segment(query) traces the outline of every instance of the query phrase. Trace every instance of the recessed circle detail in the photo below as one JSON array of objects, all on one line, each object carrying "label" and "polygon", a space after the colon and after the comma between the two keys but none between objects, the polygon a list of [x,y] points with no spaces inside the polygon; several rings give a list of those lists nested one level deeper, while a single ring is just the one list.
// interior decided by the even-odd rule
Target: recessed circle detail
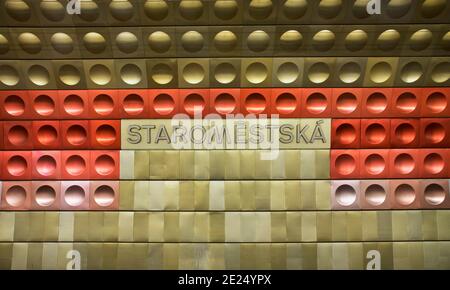
[{"label": "recessed circle detail", "polygon": [[55,103],[52,98],[46,95],[40,95],[34,99],[33,107],[35,112],[41,116],[48,116],[53,114],[55,110]]},{"label": "recessed circle detail", "polygon": [[94,168],[97,174],[104,176],[111,174],[114,170],[115,168],[115,164],[114,160],[111,156],[104,154],[98,157],[95,161]]},{"label": "recessed circle detail", "polygon": [[215,80],[220,83],[223,84],[228,84],[232,82],[236,79],[237,75],[236,69],[235,68],[232,64],[227,62],[224,62],[219,64],[215,67],[214,76]]},{"label": "recessed circle detail", "polygon": [[196,113],[201,113],[204,109],[206,104],[204,99],[201,95],[197,94],[193,93],[195,94],[189,94],[185,99],[183,104],[185,111],[192,115]]},{"label": "recessed circle detail", "polygon": [[283,63],[279,66],[277,71],[276,74],[279,81],[285,84],[290,84],[297,80],[299,76],[299,70],[298,66],[294,63],[290,62],[287,62]]},{"label": "recessed circle detail", "polygon": [[86,129],[82,126],[77,124],[73,125],[71,125],[68,129],[66,135],[66,139],[71,145],[75,146],[79,146],[83,144],[87,141],[87,133]]},{"label": "recessed circle detail", "polygon": [[365,133],[366,139],[368,143],[375,145],[380,144],[386,139],[387,135],[387,133],[385,129],[381,124],[377,123],[372,123],[366,128]]},{"label": "recessed circle detail", "polygon": [[361,69],[360,65],[355,62],[348,62],[341,66],[340,70],[339,71],[339,78],[343,83],[350,84],[356,82],[360,77],[362,73],[362,69]]},{"label": "recessed circle detail", "polygon": [[236,106],[236,101],[233,96],[227,93],[221,93],[215,98],[214,103],[214,107],[217,112],[223,114],[229,114],[231,113],[235,110]]},{"label": "recessed circle detail", "polygon": [[330,76],[330,70],[329,66],[325,63],[321,62],[317,62],[312,65],[309,69],[308,74],[308,79],[312,82],[316,84],[319,84],[325,82]]},{"label": "recessed circle detail", "polygon": [[375,153],[367,156],[364,163],[365,169],[369,174],[376,175],[380,174],[384,171],[386,167],[386,163],[384,158],[380,155]]},{"label": "recessed circle detail", "polygon": [[422,77],[423,73],[423,69],[420,63],[416,62],[410,62],[403,66],[403,67],[400,73],[400,77],[403,82],[408,83],[413,83],[417,81]]},{"label": "recessed circle detail", "polygon": [[396,100],[395,105],[396,109],[405,114],[407,114],[412,112],[417,109],[418,104],[418,100],[416,96],[412,93],[406,92],[400,95]]},{"label": "recessed circle detail", "polygon": [[434,122],[426,125],[424,132],[425,137],[426,141],[433,144],[437,144],[443,141],[446,136],[445,128],[439,123]]},{"label": "recessed circle detail", "polygon": [[424,192],[425,201],[429,204],[434,206],[439,205],[443,203],[446,197],[446,193],[444,189],[441,185],[434,183],[433,183],[426,186]]},{"label": "recessed circle detail", "polygon": [[318,114],[322,113],[327,109],[328,105],[328,101],[326,97],[323,94],[319,93],[314,93],[310,95],[309,95],[306,100],[306,110],[311,113],[314,114]]},{"label": "recessed circle detail", "polygon": [[364,194],[365,196],[366,201],[373,206],[378,206],[382,204],[386,199],[386,195],[387,195],[385,190],[381,185],[375,184],[370,184],[366,189]]},{"label": "recessed circle detail", "polygon": [[130,115],[137,115],[143,112],[144,110],[144,105],[145,107],[144,101],[141,96],[140,96],[136,94],[130,94],[125,97],[123,101],[123,108],[126,113]]},{"label": "recessed circle detail", "polygon": [[388,101],[385,95],[381,93],[372,93],[367,99],[366,104],[366,108],[370,113],[375,114],[379,114],[383,113],[386,109],[388,105]]},{"label": "recessed circle detail", "polygon": [[16,125],[12,127],[8,130],[7,136],[7,140],[12,144],[15,146],[22,146],[26,144],[28,140],[29,135],[28,132],[25,127],[24,127],[20,125]]},{"label": "recessed circle detail", "polygon": [[396,128],[394,133],[397,140],[403,145],[407,145],[414,141],[416,138],[416,131],[414,127],[409,123],[403,123],[396,127]]},{"label": "recessed circle detail", "polygon": [[278,96],[277,96],[275,105],[278,112],[282,114],[288,114],[292,113],[296,110],[297,106],[297,100],[294,95],[293,95],[289,93],[283,93]]},{"label": "recessed circle detail", "polygon": [[78,176],[84,173],[86,169],[86,163],[84,159],[81,156],[77,155],[71,155],[66,161],[65,165],[65,169],[70,175],[74,176]]},{"label": "recessed circle detail", "polygon": [[168,84],[173,81],[174,75],[172,68],[168,65],[164,63],[159,63],[154,66],[151,71],[151,77],[154,82],[160,85],[164,85]]},{"label": "recessed circle detail", "polygon": [[35,85],[40,86],[44,86],[48,84],[49,82],[50,75],[46,68],[40,65],[32,65],[28,70],[28,76],[30,81]]},{"label": "recessed circle detail", "polygon": [[84,202],[86,193],[84,189],[80,186],[76,185],[72,185],[68,187],[64,193],[64,199],[66,203],[70,206],[74,207],[79,206]]},{"label": "recessed circle detail", "polygon": [[246,78],[250,83],[255,84],[259,84],[263,82],[267,79],[268,75],[268,70],[266,66],[263,63],[259,62],[254,62],[249,65],[246,70],[245,75]]},{"label": "recessed circle detail", "polygon": [[3,105],[5,110],[9,115],[14,116],[21,116],[25,111],[25,103],[22,98],[16,95],[10,95],[6,97],[6,98]]},{"label": "recessed circle detail", "polygon": [[58,137],[58,133],[54,126],[49,125],[45,125],[41,127],[40,127],[37,132],[37,139],[40,144],[45,145],[50,145],[55,142],[56,142]]},{"label": "recessed circle detail", "polygon": [[35,195],[35,199],[36,203],[40,206],[45,207],[51,206],[55,202],[56,198],[56,192],[54,188],[48,185],[41,185],[36,191]]},{"label": "recessed circle detail", "polygon": [[89,71],[89,76],[92,82],[96,84],[97,85],[102,85],[100,86],[106,85],[111,82],[112,77],[111,72],[105,65],[99,64],[95,64],[97,65],[92,66]]},{"label": "recessed circle detail", "polygon": [[73,86],[78,84],[81,80],[81,76],[80,72],[75,66],[71,65],[64,65],[62,66],[61,66],[58,73],[60,81],[64,84],[69,86]]},{"label": "recessed circle detail", "polygon": [[374,65],[371,69],[369,75],[372,82],[379,84],[383,83],[389,80],[392,76],[392,68],[390,64],[386,62],[379,62]]},{"label": "recessed circle detail", "polygon": [[133,64],[126,64],[121,68],[120,73],[121,80],[128,85],[135,85],[139,84],[142,80],[142,74],[141,70],[137,65]]},{"label": "recessed circle detail", "polygon": [[97,114],[105,116],[110,114],[113,112],[114,108],[114,102],[112,98],[109,95],[105,94],[102,94],[95,96],[93,100],[93,106],[94,110]]},{"label": "recessed circle detail", "polygon": [[340,125],[339,125],[336,130],[336,137],[340,144],[342,144],[347,145],[352,143],[356,140],[357,136],[357,133],[355,129],[351,124],[345,123]]},{"label": "recessed circle detail", "polygon": [[24,188],[22,186],[18,185],[14,185],[7,190],[6,193],[5,199],[6,203],[12,207],[19,207],[24,205],[26,200],[26,192]]},{"label": "recessed circle detail", "polygon": [[429,153],[424,159],[424,167],[425,171],[429,174],[438,174],[442,172],[444,170],[445,166],[445,162],[443,158],[440,154],[434,153]]},{"label": "recessed circle detail", "polygon": [[7,162],[6,169],[10,175],[17,177],[23,176],[28,168],[28,166],[27,162],[25,158],[19,155],[13,155]]},{"label": "recessed circle detail", "polygon": [[184,80],[188,83],[191,84],[198,84],[202,82],[205,78],[205,72],[203,68],[200,64],[196,63],[189,63],[183,68],[183,72],[182,72]]},{"label": "recessed circle detail", "polygon": [[414,189],[411,185],[407,184],[401,184],[396,188],[394,193],[396,202],[403,206],[408,206],[412,204],[416,198],[416,193]]},{"label": "recessed circle detail", "polygon": [[336,108],[339,113],[344,114],[350,114],[356,111],[356,110],[358,106],[358,101],[355,95],[351,93],[344,93],[340,95],[339,95],[336,101]]},{"label": "recessed circle detail", "polygon": [[100,126],[96,129],[95,137],[96,135],[96,141],[100,144],[106,146],[113,144],[116,140],[117,136],[117,134],[116,130],[112,126],[105,124],[104,124]]},{"label": "recessed circle detail", "polygon": [[355,189],[351,186],[347,184],[343,184],[336,188],[335,195],[336,201],[339,205],[344,206],[349,206],[353,204],[356,200],[356,193]]},{"label": "recessed circle detail", "polygon": [[412,172],[415,168],[415,162],[411,155],[410,155],[406,153],[402,153],[397,156],[396,157],[394,161],[394,167],[396,171],[402,174],[408,174]]},{"label": "recessed circle detail", "polygon": [[48,155],[44,155],[38,158],[36,165],[36,169],[39,174],[43,176],[49,176],[53,175],[56,171],[57,164],[55,159],[52,156]]},{"label": "recessed circle detail", "polygon": [[64,100],[63,107],[66,113],[70,115],[76,116],[82,114],[84,110],[84,102],[81,97],[80,97],[76,95],[68,95]]},{"label": "recessed circle detail", "polygon": [[18,84],[20,79],[18,73],[16,69],[8,65],[0,65],[0,82],[7,86],[14,86]]},{"label": "recessed circle detail", "polygon": [[431,112],[437,114],[442,112],[447,108],[448,104],[448,103],[447,99],[445,95],[439,92],[436,92],[431,94],[427,97],[425,105]]},{"label": "recessed circle detail", "polygon": [[253,93],[248,96],[247,96],[245,100],[245,104],[246,110],[250,113],[255,114],[262,113],[266,108],[266,100],[263,95],[262,95],[258,93]]},{"label": "recessed circle detail", "polygon": [[158,114],[163,115],[167,115],[174,111],[175,106],[175,103],[173,99],[170,95],[166,94],[160,94],[154,98],[153,105],[154,109]]},{"label": "recessed circle detail", "polygon": [[337,171],[340,175],[349,175],[353,173],[355,171],[356,167],[356,162],[354,158],[351,155],[347,154],[342,154],[337,157],[335,161],[335,167]]},{"label": "recessed circle detail", "polygon": [[94,200],[96,204],[102,207],[106,207],[111,205],[114,202],[115,196],[114,190],[109,186],[107,185],[101,185],[95,190],[94,195]]}]

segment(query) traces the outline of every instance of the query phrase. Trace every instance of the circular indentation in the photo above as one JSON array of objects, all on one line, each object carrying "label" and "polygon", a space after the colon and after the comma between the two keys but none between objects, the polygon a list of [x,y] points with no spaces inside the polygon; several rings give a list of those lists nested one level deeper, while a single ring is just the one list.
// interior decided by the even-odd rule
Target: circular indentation
[{"label": "circular indentation", "polygon": [[370,113],[374,114],[378,114],[382,113],[386,110],[388,103],[386,96],[381,93],[372,93],[367,99],[366,104],[366,108]]},{"label": "circular indentation", "polygon": [[387,5],[386,10],[387,10],[387,14],[392,18],[400,18],[407,14],[411,6],[411,0],[390,0]]},{"label": "circular indentation", "polygon": [[40,3],[40,9],[42,13],[48,20],[53,21],[61,21],[64,19],[65,15],[65,8],[61,3],[56,0],[45,0]]},{"label": "circular indentation", "polygon": [[96,204],[102,207],[106,207],[111,205],[114,201],[115,197],[115,193],[113,189],[110,186],[106,185],[101,185],[95,190],[94,195],[94,200]]},{"label": "circular indentation", "polygon": [[340,144],[347,145],[352,143],[356,140],[357,136],[357,135],[356,131],[353,125],[347,123],[343,123],[338,126],[336,130],[336,138],[339,142]]},{"label": "circular indentation", "polygon": [[48,84],[49,82],[49,77],[50,79],[49,73],[46,68],[40,65],[32,65],[28,70],[28,76],[30,81],[34,84],[38,86],[44,86]]},{"label": "circular indentation", "polygon": [[287,18],[291,20],[295,20],[300,18],[303,17],[307,10],[308,6],[308,4],[306,0],[288,0],[284,2],[283,7],[283,13],[286,17]]},{"label": "circular indentation", "polygon": [[137,115],[143,112],[144,110],[144,105],[145,107],[144,101],[141,96],[140,96],[136,94],[130,94],[125,97],[123,101],[123,108],[125,112],[129,115]]},{"label": "circular indentation", "polygon": [[201,113],[204,109],[206,104],[204,99],[201,95],[193,93],[194,94],[189,94],[184,100],[183,106],[186,112],[190,114]]},{"label": "circular indentation", "polygon": [[420,63],[416,62],[410,62],[403,66],[400,75],[401,80],[406,83],[413,83],[419,80],[423,74],[423,69]]},{"label": "circular indentation", "polygon": [[425,138],[427,142],[433,144],[437,144],[443,141],[446,136],[445,128],[439,123],[434,122],[426,125],[425,130]]},{"label": "circular indentation", "polygon": [[246,110],[250,113],[255,114],[262,113],[266,108],[266,100],[264,96],[258,93],[253,93],[249,95],[248,95],[245,100],[245,104]]},{"label": "circular indentation", "polygon": [[187,20],[196,20],[200,18],[202,16],[203,12],[203,3],[199,0],[182,0],[180,3],[179,8],[179,12],[181,16]]},{"label": "circular indentation", "polygon": [[72,39],[68,34],[60,32],[53,34],[50,39],[50,42],[53,48],[54,49],[58,52],[62,54],[68,54],[72,52],[74,48],[74,44]]},{"label": "circular indentation", "polygon": [[64,65],[60,67],[59,72],[59,78],[62,83],[66,85],[71,86],[77,85],[80,81],[81,79],[81,75],[78,69],[72,65]]},{"label": "circular indentation", "polygon": [[21,48],[26,52],[31,54],[35,54],[40,52],[42,48],[41,41],[38,36],[32,33],[26,32],[25,33],[21,33],[18,37],[18,42]]},{"label": "circular indentation", "polygon": [[367,127],[365,131],[365,136],[368,143],[375,145],[382,143],[386,138],[387,137],[387,133],[385,129],[381,124],[377,123],[373,123],[368,126]]},{"label": "circular indentation", "polygon": [[14,207],[19,207],[24,205],[26,200],[26,192],[24,188],[19,185],[15,185],[11,187],[6,191],[5,200],[8,205]]},{"label": "circular indentation", "polygon": [[89,71],[89,76],[92,82],[98,85],[105,85],[109,83],[110,82],[112,77],[109,68],[104,65],[100,64],[95,64],[97,65],[92,66]]},{"label": "circular indentation", "polygon": [[400,184],[395,190],[394,194],[397,203],[404,206],[407,206],[412,204],[416,198],[416,194],[414,189],[411,185],[407,184]]},{"label": "circular indentation", "polygon": [[403,145],[405,145],[409,144],[415,140],[416,136],[416,131],[414,127],[409,123],[403,123],[396,127],[395,132],[395,136],[398,141]]},{"label": "circular indentation", "polygon": [[436,153],[429,153],[424,159],[424,167],[425,171],[429,174],[437,174],[441,173],[444,169],[445,165],[445,162],[441,155]]},{"label": "circular indentation", "polygon": [[444,11],[447,4],[447,0],[424,0],[422,4],[421,11],[422,16],[426,18],[433,18],[437,16],[443,12],[441,11]]},{"label": "circular indentation", "polygon": [[6,98],[3,105],[5,110],[9,115],[14,116],[20,116],[24,113],[25,109],[25,104],[22,98],[16,95],[10,95],[6,97]]},{"label": "circular indentation", "polygon": [[43,176],[50,176],[55,173],[57,165],[56,161],[52,156],[48,155],[44,155],[40,157],[39,157],[36,163],[36,169],[39,174]]},{"label": "circular indentation", "polygon": [[322,30],[318,32],[313,36],[313,46],[316,50],[321,51],[326,51],[332,48],[334,44],[335,40],[335,36],[333,32],[329,30]]},{"label": "circular indentation", "polygon": [[360,19],[363,19],[368,17],[369,15],[367,12],[367,7],[369,3],[370,0],[356,0],[353,6],[352,11],[354,16]]},{"label": "circular indentation", "polygon": [[353,173],[356,169],[356,162],[354,158],[351,155],[347,154],[342,154],[337,157],[335,161],[335,167],[337,171],[340,175],[348,175]]},{"label": "circular indentation", "polygon": [[33,107],[35,112],[41,116],[48,116],[54,113],[55,109],[55,104],[53,100],[53,99],[46,95],[40,95],[34,99]]},{"label": "circular indentation", "polygon": [[232,82],[236,79],[237,73],[235,67],[230,63],[224,62],[219,64],[215,67],[214,76],[216,81],[222,84],[228,84]]},{"label": "circular indentation", "polygon": [[308,79],[312,82],[318,84],[325,82],[328,79],[330,75],[330,70],[329,66],[325,63],[321,62],[317,62],[312,65],[309,69],[308,74]]},{"label": "circular indentation", "polygon": [[14,155],[9,159],[7,163],[6,168],[9,174],[13,176],[18,177],[22,176],[26,171],[28,167],[28,166],[27,162],[25,158],[19,155]]},{"label": "circular indentation", "polygon": [[335,18],[340,13],[342,6],[342,1],[340,0],[321,0],[318,7],[318,14],[323,18],[328,19]]},{"label": "circular indentation", "polygon": [[151,49],[156,52],[158,53],[162,53],[167,52],[170,48],[172,44],[171,38],[167,33],[160,31],[156,31],[152,33],[151,33],[148,38],[148,43]]},{"label": "circular indentation", "polygon": [[74,176],[78,176],[85,172],[86,168],[86,163],[84,159],[81,156],[77,155],[71,155],[66,161],[65,165],[65,169],[70,175]]},{"label": "circular indentation", "polygon": [[115,41],[116,44],[119,50],[124,53],[131,53],[135,52],[138,48],[139,47],[138,38],[133,33],[129,32],[121,32],[116,36]]},{"label": "circular indentation", "polygon": [[237,38],[236,36],[233,32],[226,30],[222,31],[221,31],[215,35],[213,42],[216,49],[221,52],[227,52],[231,51],[236,47],[237,43]]},{"label": "circular indentation", "polygon": [[164,63],[160,63],[158,64],[154,65],[151,71],[151,76],[153,81],[158,84],[160,85],[164,85],[168,84],[173,80],[174,76],[172,68],[168,65]]},{"label": "circular indentation", "polygon": [[6,54],[9,50],[9,42],[7,38],[4,35],[0,34],[0,54]]},{"label": "circular indentation", "polygon": [[104,176],[111,174],[114,170],[115,168],[115,164],[114,160],[111,156],[104,154],[98,157],[95,161],[94,167],[97,174]]},{"label": "circular indentation", "polygon": [[265,31],[261,30],[257,30],[250,33],[247,39],[247,45],[250,50],[254,52],[261,52],[267,49],[270,43],[270,38],[268,34]]},{"label": "circular indentation", "polygon": [[376,175],[380,174],[384,171],[386,167],[386,163],[384,159],[381,155],[374,153],[375,154],[371,154],[366,157],[364,165],[365,165],[365,169],[368,173],[372,175]]},{"label": "circular indentation", "polygon": [[113,112],[114,108],[114,102],[112,98],[109,95],[105,94],[102,94],[95,96],[93,102],[93,106],[94,110],[97,114],[105,116],[110,114]]},{"label": "circular indentation", "polygon": [[22,146],[26,144],[28,140],[29,134],[28,136],[28,131],[23,126],[19,125],[14,125],[14,126],[10,128],[7,134],[8,142],[15,146]]},{"label": "circular indentation", "polygon": [[47,207],[52,205],[55,201],[56,197],[56,193],[55,189],[48,185],[41,185],[36,191],[35,196],[35,200],[38,205],[43,207]]},{"label": "circular indentation", "polygon": [[147,17],[154,21],[160,21],[162,20],[168,16],[169,8],[167,3],[163,0],[147,0],[144,5],[144,11]]},{"label": "circular indentation", "polygon": [[214,105],[215,110],[219,113],[224,114],[229,114],[233,112],[235,110],[236,106],[236,101],[233,96],[227,93],[221,93],[215,98]]},{"label": "circular indentation", "polygon": [[359,64],[355,62],[348,62],[341,66],[340,70],[339,71],[339,79],[344,83],[348,84],[356,82],[360,77],[362,73],[362,72],[361,68]]},{"label": "circular indentation", "polygon": [[357,99],[355,95],[351,93],[344,93],[340,95],[339,95],[337,99],[336,100],[336,110],[342,114],[349,114],[353,113],[357,109],[358,103]]},{"label": "circular indentation", "polygon": [[44,125],[38,129],[37,135],[37,139],[40,144],[45,145],[50,145],[55,142],[56,142],[58,137],[58,133],[54,126],[48,125]]},{"label": "circular indentation", "polygon": [[314,114],[319,114],[324,112],[327,108],[328,107],[328,103],[327,99],[323,94],[319,93],[314,93],[310,95],[309,95],[306,100],[306,110],[311,113]]},{"label": "circular indentation", "polygon": [[417,109],[418,104],[418,100],[416,96],[412,93],[408,92],[405,92],[400,95],[396,100],[395,106],[397,110],[405,114],[407,114],[412,112]]},{"label": "circular indentation", "polygon": [[84,102],[80,96],[74,95],[68,95],[64,100],[63,107],[65,112],[70,115],[75,116],[82,114],[84,110]]},{"label": "circular indentation", "polygon": [[442,186],[438,184],[433,183],[426,186],[424,192],[425,201],[429,204],[432,205],[438,205],[444,202],[446,194],[445,190]]},{"label": "circular indentation", "polygon": [[11,17],[17,21],[28,21],[31,16],[31,10],[27,3],[21,0],[7,0],[4,4],[5,9],[9,16]]},{"label": "circular indentation", "polygon": [[93,1],[91,0],[86,0],[84,1],[80,1],[80,13],[77,15],[83,20],[91,22],[96,20],[99,16],[99,14],[100,14],[98,5]]},{"label": "circular indentation", "polygon": [[174,111],[175,105],[175,103],[173,99],[170,95],[166,94],[158,94],[160,95],[156,96],[153,102],[153,107],[156,112],[161,115],[167,115]]},{"label": "circular indentation", "polygon": [[395,157],[394,162],[394,167],[396,171],[397,172],[401,174],[408,174],[412,172],[415,168],[415,162],[411,155],[410,155],[406,153],[402,153]]},{"label": "circular indentation", "polygon": [[67,142],[74,146],[79,146],[83,144],[87,141],[87,132],[84,127],[80,125],[74,124],[76,125],[72,125],[67,129],[66,138]]},{"label": "circular indentation", "polygon": [[353,204],[356,200],[356,191],[351,185],[345,184],[338,186],[335,192],[335,195],[336,201],[339,205],[344,206],[349,206]]},{"label": "circular indentation", "polygon": [[431,31],[427,29],[421,29],[412,34],[409,40],[409,44],[410,48],[416,51],[418,51],[426,49],[431,43],[433,36]]},{"label": "circular indentation", "polygon": [[259,84],[263,82],[267,79],[268,75],[268,70],[266,66],[263,63],[259,62],[252,62],[247,68],[245,74],[246,79],[251,83],[254,84]]},{"label": "circular indentation", "polygon": [[296,30],[289,30],[285,32],[280,36],[280,45],[283,50],[290,51],[290,52],[298,50],[301,47],[303,39],[302,35]]},{"label": "circular indentation", "polygon": [[202,82],[204,80],[205,76],[205,72],[203,68],[200,64],[196,63],[188,63],[183,69],[183,77],[186,82],[190,84],[198,84]]},{"label": "circular indentation", "polygon": [[181,40],[181,44],[184,50],[185,50],[191,53],[197,52],[201,50],[203,48],[204,44],[204,40],[203,35],[196,31],[187,31],[182,35]]},{"label": "circular indentation", "polygon": [[450,76],[450,71],[448,68],[450,67],[450,63],[448,62],[443,62],[434,66],[431,73],[431,79],[436,83],[442,83],[447,82]]},{"label": "circular indentation", "polygon": [[16,69],[8,65],[0,65],[0,82],[7,86],[13,86],[18,84],[19,82],[19,75]]},{"label": "circular indentation", "polygon": [[107,146],[112,144],[116,141],[117,135],[116,131],[113,126],[106,124],[102,124],[104,125],[99,126],[96,130],[95,136],[98,143],[104,146]]},{"label": "circular indentation", "polygon": [[449,31],[443,35],[442,39],[441,39],[440,43],[443,49],[448,50],[450,50],[450,31]]},{"label": "circular indentation", "polygon": [[106,48],[106,41],[104,37],[100,34],[95,32],[90,32],[86,34],[85,34],[83,38],[83,42],[86,49],[90,52],[95,54],[103,52]]},{"label": "circular indentation", "polygon": [[79,206],[84,202],[85,198],[85,194],[86,194],[84,190],[81,186],[75,185],[71,185],[65,190],[64,195],[64,199],[67,204],[72,207]]},{"label": "circular indentation", "polygon": [[282,114],[289,114],[295,111],[297,107],[297,100],[294,95],[293,95],[289,93],[282,93],[276,98],[276,102],[275,105],[278,112]]},{"label": "circular indentation", "polygon": [[235,17],[239,9],[237,4],[235,0],[217,0],[214,4],[214,12],[216,17],[222,20],[229,20]]},{"label": "circular indentation", "polygon": [[297,80],[299,76],[299,69],[297,65],[291,62],[287,62],[283,63],[279,66],[276,74],[279,81],[285,84],[290,84]]},{"label": "circular indentation", "polygon": [[257,20],[263,20],[267,18],[271,15],[273,8],[273,4],[271,0],[252,0],[250,3],[248,10],[249,15],[253,18]]},{"label": "circular indentation", "polygon": [[135,85],[139,84],[142,80],[142,74],[141,70],[137,65],[133,64],[127,64],[121,68],[120,73],[121,80],[125,83],[129,85]]},{"label": "circular indentation", "polygon": [[385,82],[389,80],[392,76],[392,68],[390,64],[386,62],[383,61],[376,64],[370,69],[370,80],[375,83],[380,84]]},{"label": "circular indentation", "polygon": [[433,113],[437,114],[442,112],[446,109],[448,104],[447,99],[445,95],[439,92],[435,92],[428,96],[425,104],[428,110],[429,110]]},{"label": "circular indentation", "polygon": [[382,50],[384,51],[393,50],[398,44],[400,40],[400,33],[392,28],[381,33],[378,37],[376,41],[377,47]]},{"label": "circular indentation", "polygon": [[385,189],[380,185],[376,184],[370,184],[366,189],[364,194],[365,196],[366,201],[373,206],[378,206],[382,204],[386,199],[387,194],[386,193]]},{"label": "circular indentation", "polygon": [[353,51],[357,51],[362,49],[366,46],[368,39],[367,33],[365,31],[361,30],[354,30],[347,35],[345,39],[345,46],[348,50]]},{"label": "circular indentation", "polygon": [[110,3],[109,8],[110,12],[113,17],[117,20],[121,21],[125,21],[129,20],[133,17],[134,11],[133,5],[129,1],[125,0],[114,0]]}]

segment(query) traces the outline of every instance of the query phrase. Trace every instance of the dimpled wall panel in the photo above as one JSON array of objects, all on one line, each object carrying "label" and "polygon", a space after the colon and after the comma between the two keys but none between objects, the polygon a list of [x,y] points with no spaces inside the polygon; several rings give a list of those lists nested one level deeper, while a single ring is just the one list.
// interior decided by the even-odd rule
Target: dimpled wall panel
[{"label": "dimpled wall panel", "polygon": [[[81,0],[79,14],[68,14],[64,0],[0,0],[0,269],[66,269],[68,251],[79,251],[82,269],[366,269],[368,251],[380,252],[380,269],[450,269],[450,11],[450,2],[441,0],[382,1],[381,14],[367,14],[367,1],[313,0]],[[211,128],[218,130],[211,136],[204,132]],[[255,116],[263,121],[254,127]]]}]

